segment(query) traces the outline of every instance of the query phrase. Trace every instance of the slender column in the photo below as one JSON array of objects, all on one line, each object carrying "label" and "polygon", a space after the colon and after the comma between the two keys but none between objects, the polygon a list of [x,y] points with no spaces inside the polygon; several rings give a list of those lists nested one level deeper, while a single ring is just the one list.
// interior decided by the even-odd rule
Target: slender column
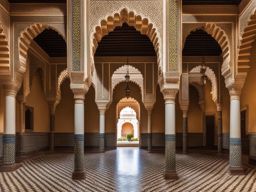
[{"label": "slender column", "polygon": [[244,171],[242,163],[242,159],[241,140],[241,131],[240,112],[240,94],[239,94],[232,92],[229,94],[231,95],[230,104],[230,152],[229,160],[230,166],[230,173],[233,174],[244,174]]},{"label": "slender column", "polygon": [[166,90],[168,91],[164,93],[165,105],[165,179],[177,179],[178,177],[176,171],[176,139],[175,120],[175,102],[176,92],[173,92],[173,90]]},{"label": "slender column", "polygon": [[152,131],[151,120],[151,116],[152,110],[150,109],[147,110],[148,114],[148,122],[147,120],[148,126],[148,150],[149,152],[152,151]]},{"label": "slender column", "polygon": [[221,153],[222,151],[222,112],[221,105],[219,104],[217,104],[217,110],[218,126],[218,153]]},{"label": "slender column", "polygon": [[5,104],[6,102],[5,109],[5,126],[3,138],[3,164],[0,169],[0,171],[12,171],[18,168],[21,165],[15,164],[16,151],[15,147],[16,143],[16,101],[17,87],[15,86],[11,85],[5,88]]},{"label": "slender column", "polygon": [[84,155],[84,98],[76,98],[76,95],[75,98],[75,111],[74,118],[75,122],[74,141],[74,170],[72,178],[75,180],[80,180],[85,179],[85,173],[84,166],[85,168]]},{"label": "slender column", "polygon": [[104,152],[105,150],[105,109],[100,109],[100,121],[99,136],[99,150],[100,152]]},{"label": "slender column", "polygon": [[186,154],[187,152],[187,138],[188,124],[188,120],[187,111],[183,111],[183,154]]}]

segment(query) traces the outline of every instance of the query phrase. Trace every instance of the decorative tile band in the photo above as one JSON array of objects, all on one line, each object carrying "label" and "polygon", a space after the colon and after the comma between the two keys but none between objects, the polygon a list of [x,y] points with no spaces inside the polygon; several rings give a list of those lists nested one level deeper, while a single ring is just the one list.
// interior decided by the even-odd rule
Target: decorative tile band
[{"label": "decorative tile band", "polygon": [[84,141],[84,134],[75,134],[74,137],[75,141]]},{"label": "decorative tile band", "polygon": [[105,136],[105,133],[100,133],[99,136],[99,138],[103,138],[104,140]]},{"label": "decorative tile band", "polygon": [[241,139],[239,138],[230,138],[230,145],[241,145]]},{"label": "decorative tile band", "polygon": [[3,164],[5,165],[14,164],[15,162],[15,142],[13,143],[4,143],[3,150]]},{"label": "decorative tile band", "polygon": [[11,143],[9,144],[14,143],[15,143],[16,137],[16,135],[14,134],[4,134],[3,137],[3,142],[4,144]]},{"label": "decorative tile band", "polygon": [[176,135],[174,134],[175,135],[170,134],[166,134],[165,137],[165,141],[176,141]]},{"label": "decorative tile band", "polygon": [[84,139],[83,135],[75,135],[76,138],[74,144],[75,144],[74,149],[74,170],[77,171],[83,171],[84,169],[84,142],[83,137]]},{"label": "decorative tile band", "polygon": [[230,154],[229,158],[230,162],[230,167],[242,167],[242,152],[241,145],[230,144]]}]

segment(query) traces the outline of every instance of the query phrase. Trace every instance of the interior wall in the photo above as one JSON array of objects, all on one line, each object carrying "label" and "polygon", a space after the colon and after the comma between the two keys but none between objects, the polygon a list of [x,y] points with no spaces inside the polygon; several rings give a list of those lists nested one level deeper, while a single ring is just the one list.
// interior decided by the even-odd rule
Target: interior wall
[{"label": "interior wall", "polygon": [[85,132],[88,133],[99,133],[99,111],[97,106],[95,102],[95,90],[93,86],[91,86],[88,92],[85,97],[85,106],[84,110],[85,110],[84,114],[84,118]]},{"label": "interior wall", "polygon": [[0,107],[1,105],[0,110],[0,134],[4,132],[4,107],[5,109],[4,105],[5,107],[4,98],[4,92],[2,87],[0,85]]},{"label": "interior wall", "polygon": [[203,132],[202,123],[202,111],[199,104],[199,96],[197,90],[192,86],[190,86],[189,89],[189,102],[188,119],[188,133],[201,133]]},{"label": "interior wall", "polygon": [[151,115],[152,121],[151,119],[152,126],[152,133],[164,133],[165,131],[165,102],[162,93],[161,94],[159,86],[157,86],[156,95],[156,101],[154,106],[152,110],[152,117]]},{"label": "interior wall", "polygon": [[58,133],[73,133],[74,129],[74,99],[72,90],[70,88],[70,81],[71,80],[67,79],[62,83],[61,88],[61,100],[57,107],[56,106],[55,119],[55,132]]},{"label": "interior wall", "polygon": [[256,115],[255,117],[256,111],[256,93],[255,89],[256,77],[256,66],[253,64],[252,64],[247,76],[247,78],[242,91],[241,96],[241,109],[247,109],[248,121],[247,122],[247,133],[256,133]]},{"label": "interior wall", "polygon": [[43,90],[41,81],[40,76],[36,73],[32,78],[32,84],[30,94],[27,96],[26,101],[26,105],[33,108],[34,114],[34,127],[33,131],[36,132],[48,132],[49,130],[49,110],[48,103]]}]

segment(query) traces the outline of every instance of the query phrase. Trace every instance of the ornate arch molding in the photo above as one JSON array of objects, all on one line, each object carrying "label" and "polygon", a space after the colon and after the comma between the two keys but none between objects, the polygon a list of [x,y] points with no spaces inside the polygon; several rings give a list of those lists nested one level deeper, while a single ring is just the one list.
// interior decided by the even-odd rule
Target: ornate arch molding
[{"label": "ornate arch molding", "polygon": [[61,99],[61,86],[64,81],[69,78],[70,78],[69,73],[67,69],[66,69],[64,70],[60,73],[60,74],[58,78],[57,88],[56,92],[56,96],[54,106],[54,112],[55,112],[57,105],[60,103]]},{"label": "ornate arch molding", "polygon": [[19,64],[16,68],[16,72],[21,74],[21,76],[25,73],[27,66],[28,49],[29,49],[31,43],[35,37],[36,37],[46,29],[51,29],[55,31],[65,40],[65,38],[63,34],[62,34],[56,29],[52,26],[44,24],[40,24],[36,23],[38,24],[33,24],[24,29],[20,34],[20,35],[18,38],[18,56]]},{"label": "ornate arch molding", "polygon": [[[216,76],[214,72],[211,68],[207,67],[205,73],[205,74],[208,78],[210,81],[212,85],[211,93],[212,97],[212,100],[216,103],[217,103],[218,93],[217,80]],[[201,67],[202,66],[197,66],[193,68],[190,72],[191,73],[200,73]]]},{"label": "ornate arch molding", "polygon": [[[144,18],[140,15],[134,14],[136,13],[132,11],[128,11],[128,9],[124,8],[118,13],[113,14],[112,16],[108,16],[106,19],[101,20],[100,25],[96,26],[94,31],[92,35],[92,42],[91,59],[92,57],[93,59],[97,49],[99,43],[102,39],[105,36],[112,31],[118,26],[122,26],[122,24],[126,22],[129,26],[132,26],[143,35],[147,35],[152,43],[154,47],[157,57],[157,61],[159,68],[162,64],[161,59],[161,51],[160,40],[159,35],[156,28],[154,27],[153,23],[150,22],[148,18]],[[92,67],[94,66],[94,59],[93,60],[91,68]]]},{"label": "ornate arch molding", "polygon": [[[141,112],[140,107],[140,103],[134,98],[132,97],[129,99],[138,105],[138,110],[134,109],[134,107],[133,106],[127,106],[129,107],[133,109],[136,113],[137,119],[140,120],[140,110]],[[117,112],[117,119],[119,115],[122,110],[126,107],[128,107],[126,106],[121,107],[117,105],[117,109],[118,107]],[[121,101],[125,99],[123,98],[119,100],[118,104],[120,104],[120,102],[123,102]]]},{"label": "ornate arch molding", "polygon": [[246,77],[248,70],[249,72],[252,53],[253,44],[254,44],[256,36],[256,10],[254,10],[249,18],[249,19],[247,22],[247,24],[243,31],[241,39],[239,48],[238,61],[237,73],[240,74],[244,74],[245,76]]},{"label": "ornate arch molding", "polygon": [[111,88],[112,94],[113,94],[116,87],[121,83],[125,82],[125,81],[124,77],[127,72],[127,68],[128,66],[130,77],[130,81],[136,84],[140,89],[142,97],[142,101],[144,101],[144,94],[143,96],[144,85],[143,81],[144,81],[142,73],[136,68],[130,65],[125,65],[123,66],[118,68],[113,74],[111,80],[111,84],[112,90]]},{"label": "ornate arch molding", "polygon": [[10,75],[11,71],[10,60],[10,53],[9,44],[6,36],[4,32],[3,26],[0,25],[0,49],[1,53],[0,60],[0,75],[6,76]]},{"label": "ornate arch molding", "polygon": [[[232,77],[231,64],[231,47],[229,39],[227,33],[220,27],[217,24],[213,23],[205,23],[200,27],[197,28],[191,31],[194,31],[200,29],[204,30],[206,32],[214,38],[218,43],[222,50],[222,56],[223,60],[222,67],[221,72],[222,70],[222,75],[224,76],[226,80],[231,77]],[[186,38],[187,38],[189,34],[186,34]],[[185,40],[183,46],[183,48],[185,44]]]}]

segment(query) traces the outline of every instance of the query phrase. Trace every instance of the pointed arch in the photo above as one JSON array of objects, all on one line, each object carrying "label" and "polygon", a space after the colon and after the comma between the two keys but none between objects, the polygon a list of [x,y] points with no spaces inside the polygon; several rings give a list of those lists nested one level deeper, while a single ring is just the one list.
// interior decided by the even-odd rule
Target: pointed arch
[{"label": "pointed arch", "polygon": [[53,27],[49,25],[38,23],[37,23],[29,26],[23,30],[18,38],[18,57],[19,63],[16,69],[16,72],[21,74],[22,75],[25,73],[27,66],[26,67],[27,64],[28,50],[33,39],[43,32],[46,29],[51,29],[55,31],[65,40],[64,36],[56,29]]},{"label": "pointed arch", "polygon": [[[222,55],[223,61],[221,69],[222,74],[225,78],[226,80],[232,76],[231,63],[231,47],[230,42],[228,36],[224,30],[216,24],[214,23],[205,23],[200,27],[198,27],[192,31],[200,29],[205,31],[206,32],[214,38],[218,43],[222,51]],[[187,34],[186,38],[187,38],[189,34]],[[184,48],[184,45],[183,46]]]},{"label": "pointed arch", "polygon": [[7,76],[11,74],[10,58],[10,54],[9,45],[7,38],[4,32],[4,30],[2,26],[0,26],[0,54],[1,52],[0,59],[0,75]]},{"label": "pointed arch", "polygon": [[242,34],[242,38],[240,42],[238,57],[238,61],[237,72],[238,74],[242,74],[246,77],[248,72],[250,68],[250,65],[252,53],[253,44],[254,44],[256,37],[256,10],[254,10],[248,21],[246,26]]},{"label": "pointed arch", "polygon": [[[132,26],[143,35],[147,35],[150,40],[152,43],[156,53],[158,66],[161,68],[162,63],[161,62],[161,50],[159,34],[158,34],[157,30],[151,22],[146,18],[144,18],[140,15],[139,15],[132,11],[129,11],[125,8],[118,13],[114,13],[116,14],[109,16],[105,19],[101,20],[100,25],[96,26],[92,36],[91,56],[93,59],[97,49],[99,43],[102,39],[105,36],[112,31],[118,26],[122,26],[123,23],[127,23],[130,26]],[[94,63],[94,58],[92,64],[91,68],[92,67],[93,69]]]},{"label": "pointed arch", "polygon": [[130,78],[130,82],[132,82],[136,84],[140,89],[142,97],[142,101],[144,97],[143,95],[144,85],[143,81],[144,81],[142,73],[136,68],[130,65],[124,65],[115,70],[112,76],[111,81],[112,93],[113,93],[115,88],[121,83],[125,82],[125,81],[124,77],[127,72],[127,68],[129,70]]},{"label": "pointed arch", "polygon": [[69,73],[67,69],[63,70],[60,74],[58,78],[57,88],[56,92],[56,96],[54,106],[54,112],[55,112],[57,105],[60,103],[61,99],[61,86],[64,81],[69,78]]},{"label": "pointed arch", "polygon": [[[217,80],[216,76],[214,72],[211,68],[207,67],[205,73],[205,74],[210,81],[212,85],[211,90],[212,100],[216,103],[217,103],[218,93]],[[197,66],[193,68],[190,72],[191,73],[199,73],[200,75],[201,66]]]}]

